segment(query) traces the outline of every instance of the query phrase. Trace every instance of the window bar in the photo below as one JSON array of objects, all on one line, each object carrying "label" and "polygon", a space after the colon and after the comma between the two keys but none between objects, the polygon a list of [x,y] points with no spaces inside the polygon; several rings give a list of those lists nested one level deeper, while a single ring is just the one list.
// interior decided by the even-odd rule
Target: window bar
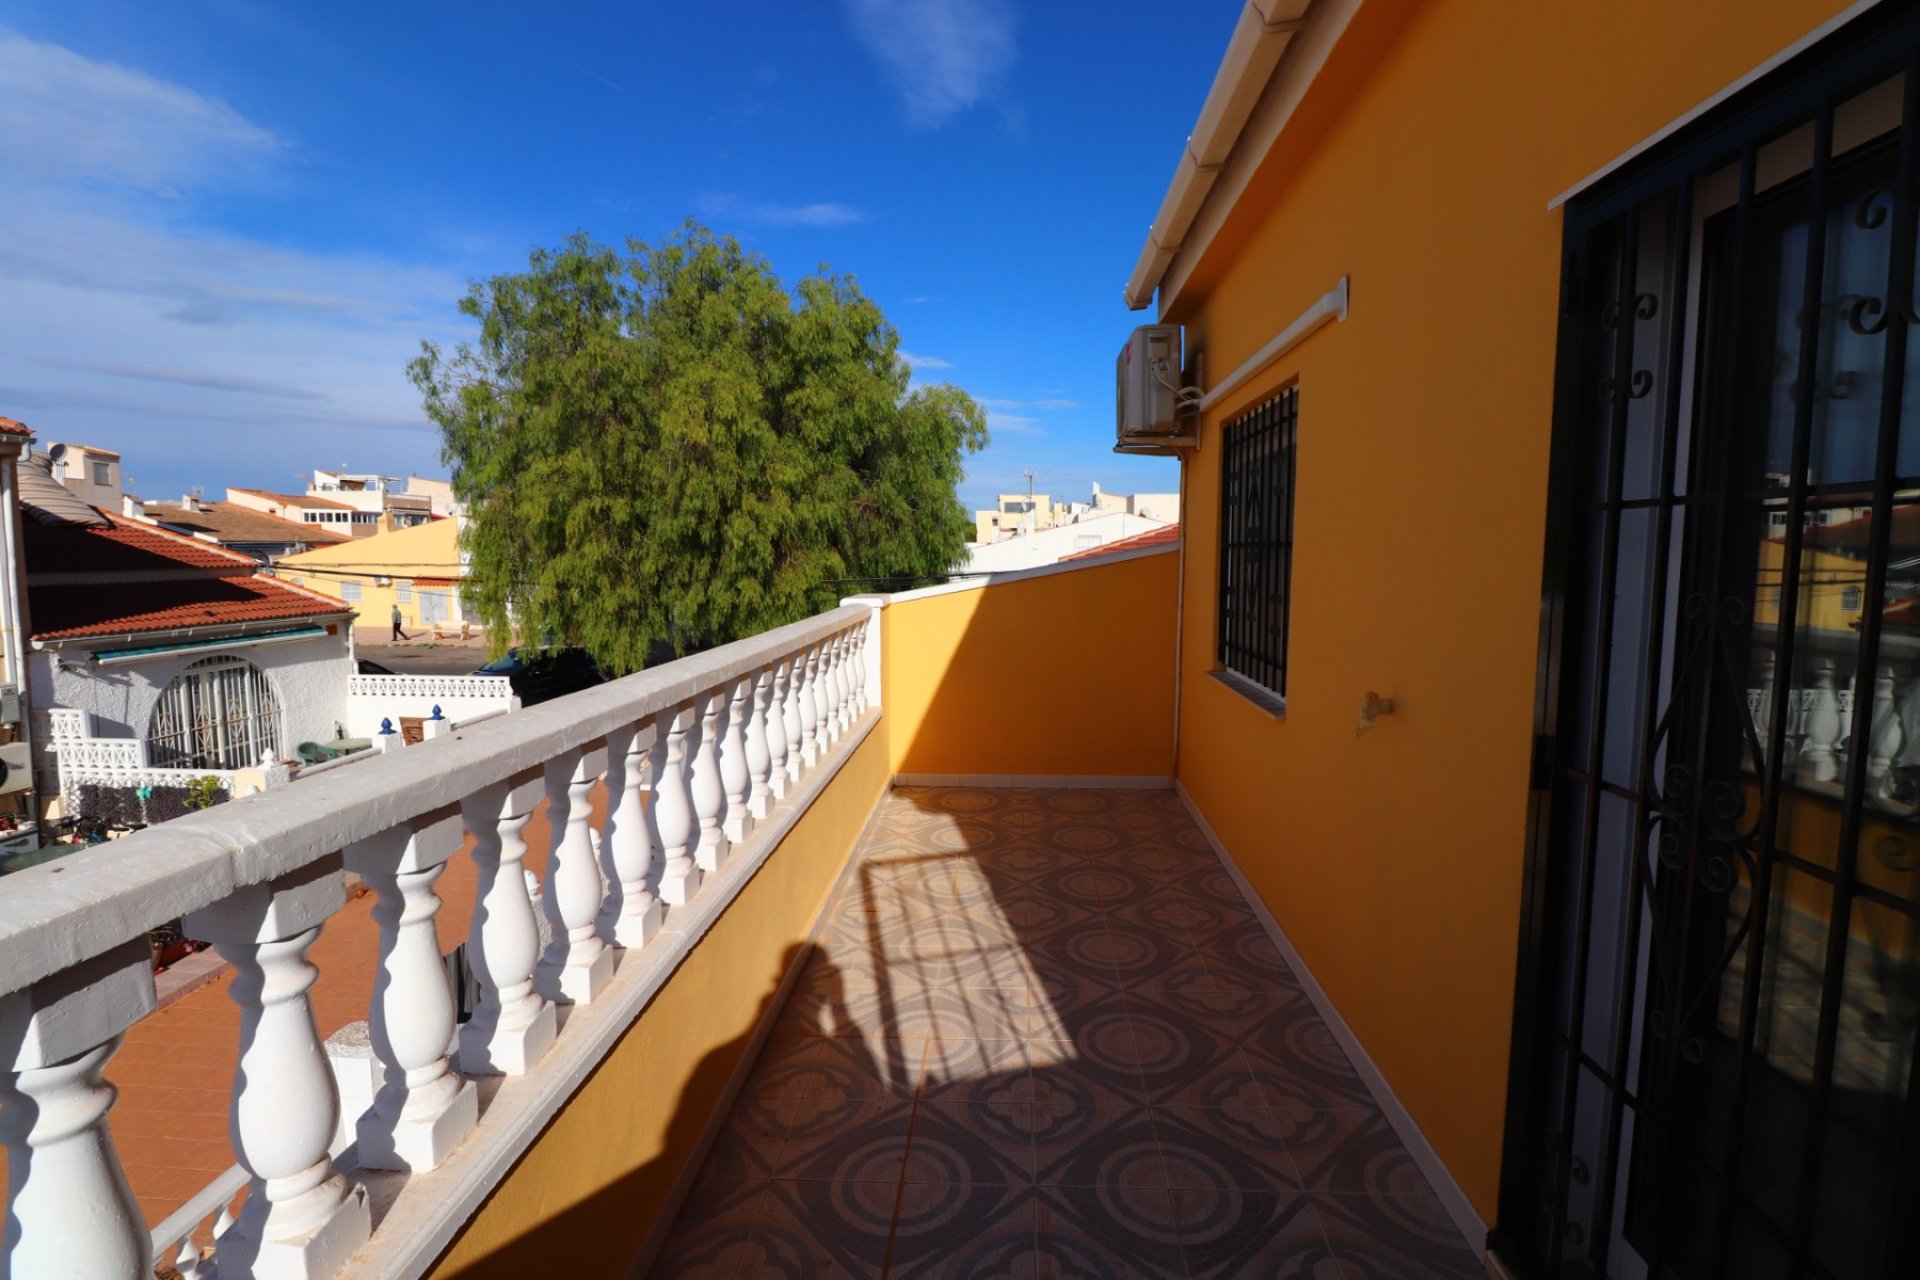
[{"label": "window bar", "polygon": [[1815,1057],[1813,1105],[1802,1156],[1794,1226],[1795,1268],[1804,1265],[1810,1248],[1820,1181],[1817,1177],[1832,1089],[1839,1017],[1842,1004],[1865,795],[1874,699],[1871,692],[1878,667],[1902,414],[1907,335],[1901,300],[1911,298],[1910,236],[1902,236],[1911,199],[1914,132],[1920,113],[1920,66],[1910,52],[1904,71],[1886,300],[1882,382],[1873,501],[1854,700],[1841,827],[1827,943]]},{"label": "window bar", "polygon": [[1265,481],[1263,487],[1260,571],[1261,616],[1259,634],[1261,680],[1265,687],[1274,689],[1277,682],[1274,644],[1276,628],[1278,556],[1276,552],[1278,511],[1281,498],[1279,478],[1280,465],[1278,427],[1281,416],[1279,402],[1270,403],[1262,415],[1260,466]]},{"label": "window bar", "polygon": [[1286,691],[1289,650],[1291,607],[1291,555],[1294,533],[1295,486],[1297,475],[1299,393],[1297,387],[1288,391],[1284,402],[1283,431],[1281,442],[1284,451],[1282,461],[1284,515],[1280,530],[1281,590],[1279,605],[1278,665],[1276,691],[1284,698]]},{"label": "window bar", "polygon": [[[1737,482],[1725,445],[1737,420],[1733,399],[1738,369],[1737,320],[1743,313],[1749,262],[1753,255],[1752,208],[1756,177],[1757,147],[1750,141],[1740,150],[1729,290],[1716,302],[1712,318],[1703,318],[1701,332],[1717,351],[1717,358],[1697,361],[1698,368],[1719,368],[1714,387],[1696,386],[1696,405],[1704,408],[1706,421],[1696,438],[1719,443],[1693,460],[1694,485],[1704,517],[1701,529],[1706,572],[1699,580],[1716,585],[1724,575],[1727,520]],[[1643,1024],[1650,1027],[1656,1014],[1666,1018],[1670,1031],[1663,1044],[1657,1036],[1643,1048],[1642,1086],[1646,1107],[1645,1132],[1651,1137],[1665,1136],[1678,1060],[1672,1029],[1678,1018],[1683,994],[1684,961],[1679,944],[1691,902],[1691,864],[1679,903],[1660,891],[1662,882],[1671,883],[1672,872],[1653,884],[1654,930],[1650,940],[1647,1007]],[[1672,1152],[1651,1144],[1631,1156],[1640,1171],[1642,1202],[1661,1207]],[[1704,775],[1713,703],[1710,688],[1694,710],[1691,763],[1695,779]],[[1649,1274],[1661,1274],[1666,1232],[1665,1213],[1656,1207],[1658,1227],[1647,1242]],[[1775,699],[1768,760],[1777,760],[1785,726],[1785,700]],[[1698,846],[1699,818],[1697,806],[1690,815],[1685,839],[1689,850]],[[1709,600],[1708,627],[1719,601]],[[1672,956],[1663,967],[1663,943]],[[1675,705],[1668,714],[1677,716],[1684,708]],[[1661,1008],[1654,1008],[1656,986]]]},{"label": "window bar", "polygon": [[1610,1068],[1594,1074],[1613,1081],[1602,1138],[1608,1166],[1597,1175],[1592,1257],[1595,1272],[1605,1275],[1613,1235],[1614,1199],[1619,1169],[1618,1149],[1629,1088],[1627,1078],[1634,1035],[1632,1015],[1636,1000],[1642,895],[1646,892],[1645,862],[1658,731],[1661,678],[1679,434],[1682,428],[1681,373],[1685,357],[1692,218],[1693,181],[1684,179],[1675,186],[1670,200],[1667,257],[1669,268],[1665,291],[1666,339],[1660,358],[1662,379],[1660,493],[1650,551],[1653,556],[1638,769],[1639,793],[1633,800],[1631,863],[1624,907],[1626,935],[1622,951],[1624,978],[1617,1000],[1619,1019]]},{"label": "window bar", "polygon": [[[1914,135],[1920,128],[1920,53],[1913,53],[1906,62],[1900,149],[1893,226],[1893,266],[1886,303],[1888,376],[1892,376],[1893,360],[1903,360],[1914,322],[1915,253],[1916,221]],[[1920,1203],[1920,1045],[1916,1045],[1909,1062],[1909,1073],[1896,1148],[1901,1154],[1893,1178],[1887,1214],[1888,1234],[1882,1253],[1883,1272],[1894,1275],[1920,1272],[1920,1216],[1895,1212],[1895,1207]],[[1899,383],[1889,383],[1886,394],[1894,394]]]},{"label": "window bar", "polygon": [[1236,442],[1231,431],[1223,427],[1222,469],[1220,498],[1223,530],[1218,577],[1219,584],[1217,658],[1226,668],[1231,669],[1233,610],[1233,599],[1231,586],[1235,533],[1235,511],[1233,477],[1235,465]]},{"label": "window bar", "polygon": [[[1795,375],[1802,392],[1795,404],[1784,550],[1774,642],[1775,689],[1755,851],[1760,874],[1749,903],[1746,940],[1747,956],[1729,1127],[1720,1168],[1728,1178],[1738,1169],[1745,1141],[1744,1123],[1752,1080],[1752,1062],[1771,887],[1773,854],[1782,797],[1787,701],[1783,691],[1793,686],[1807,479],[1811,451],[1815,384],[1820,346],[1820,313],[1825,267],[1827,186],[1833,129],[1832,99],[1823,97],[1815,114],[1812,168],[1808,197],[1809,217],[1803,287],[1803,316]],[[1711,1274],[1723,1273],[1733,1227],[1737,1196],[1723,1193],[1717,1206]],[[1688,897],[1691,902],[1693,871],[1690,856]],[[1680,1009],[1672,1025],[1678,1040]],[[1750,188],[1742,187],[1742,201],[1751,199]]]},{"label": "window bar", "polygon": [[[1637,225],[1630,211],[1622,220],[1617,245],[1618,263],[1613,302],[1601,313],[1614,315],[1610,374],[1601,380],[1598,392],[1603,406],[1607,445],[1598,611],[1588,622],[1594,629],[1593,715],[1588,744],[1589,767],[1599,776],[1603,770],[1618,564],[1620,514],[1616,504],[1621,494],[1634,348]],[[1572,977],[1566,1033],[1577,1046],[1583,1042],[1587,983],[1591,948],[1594,884],[1601,851],[1597,848],[1602,791],[1589,786],[1580,820],[1582,832]],[[1561,1228],[1553,1232],[1548,1274],[1559,1274],[1569,1231],[1569,1201],[1562,1190],[1571,1178],[1580,1072],[1578,1053],[1566,1055],[1562,1076],[1559,1114],[1553,1126],[1560,1138],[1554,1177]]]}]

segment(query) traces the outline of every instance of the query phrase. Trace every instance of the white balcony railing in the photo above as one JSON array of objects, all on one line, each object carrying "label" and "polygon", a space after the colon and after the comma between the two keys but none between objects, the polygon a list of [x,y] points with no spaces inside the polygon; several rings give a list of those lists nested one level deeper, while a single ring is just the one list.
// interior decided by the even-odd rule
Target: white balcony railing
[{"label": "white balcony railing", "polygon": [[401,717],[427,717],[437,708],[446,719],[464,723],[484,714],[518,708],[509,677],[473,675],[354,675],[348,677],[347,728],[350,736],[363,737],[374,735],[383,720],[398,722]]},{"label": "white balcony railing", "polygon": [[79,788],[89,784],[138,787],[173,786],[182,788],[193,780],[210,776],[217,778],[228,791],[234,789],[233,771],[156,767],[149,764],[146,743],[141,739],[92,737],[91,718],[84,713],[58,707],[50,713],[55,730],[49,749],[55,757],[60,789],[70,812],[77,802]]},{"label": "white balcony railing", "polygon": [[[1784,696],[1786,704],[1782,755],[1787,777],[1797,785],[1815,791],[1841,792],[1851,756],[1857,749],[1865,751],[1865,801],[1874,808],[1905,814],[1920,810],[1920,678],[1911,655],[1897,653],[1880,664],[1870,680],[1863,681],[1852,647],[1818,643],[1817,637],[1788,688],[1776,695],[1774,665],[1770,652],[1761,654],[1755,663],[1754,682],[1745,695],[1758,743],[1769,741],[1775,696]],[[1856,697],[1871,697],[1867,740],[1857,745],[1852,739]]]},{"label": "white balcony railing", "polygon": [[[0,920],[0,1135],[8,1153],[10,1225],[0,1275],[145,1276],[160,1262],[202,1275],[209,1245],[221,1278],[333,1276],[360,1252],[355,1274],[416,1275],[428,1267],[492,1184],[470,1176],[476,1164],[502,1175],[616,1038],[654,988],[628,990],[630,981],[662,983],[878,719],[879,611],[856,602],[802,622],[434,739],[363,765],[236,801],[7,878]],[[247,1182],[241,1207],[226,1220],[230,1186],[211,1186],[156,1234],[143,1227],[109,1134],[103,1072],[126,1030],[155,1008],[146,930],[179,917],[236,969],[228,992],[241,1011],[228,1136]],[[343,906],[349,868],[376,892],[380,974],[368,1018],[378,1088],[347,1149],[330,1156],[341,1104],[307,997],[318,975],[308,951],[326,920]],[[478,879],[467,956],[480,990],[474,1016],[460,1027],[434,932],[435,882],[461,849],[465,830]],[[542,899],[553,939],[541,954],[521,835],[544,796],[553,845]],[[426,1183],[411,1202],[406,1189],[464,1146],[488,1157],[463,1160],[459,1193]],[[604,779],[607,798],[598,842],[591,831],[590,792]],[[535,1100],[511,1082],[546,1071],[553,1086]],[[474,1077],[507,1077],[482,1110]],[[374,1215],[377,1202],[387,1224],[371,1249]]]}]

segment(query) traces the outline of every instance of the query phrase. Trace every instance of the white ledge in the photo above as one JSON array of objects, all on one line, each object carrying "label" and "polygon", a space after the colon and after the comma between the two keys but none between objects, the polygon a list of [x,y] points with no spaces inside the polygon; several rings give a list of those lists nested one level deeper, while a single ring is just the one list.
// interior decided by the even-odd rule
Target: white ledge
[{"label": "white ledge", "polygon": [[1020,569],[994,572],[975,577],[959,578],[941,584],[895,593],[849,597],[848,602],[882,605],[912,601],[1056,575],[1062,573],[1089,570],[1133,560],[1179,552],[1181,544],[1176,542],[1117,552],[1096,557],[1066,561]]},{"label": "white ledge", "polygon": [[599,740],[612,730],[669,710],[741,673],[771,663],[871,616],[871,606],[854,604],[384,755],[381,760],[234,801],[6,877],[5,912],[0,915],[0,994],[20,989],[251,885],[276,878],[426,813],[458,803],[475,792]]}]

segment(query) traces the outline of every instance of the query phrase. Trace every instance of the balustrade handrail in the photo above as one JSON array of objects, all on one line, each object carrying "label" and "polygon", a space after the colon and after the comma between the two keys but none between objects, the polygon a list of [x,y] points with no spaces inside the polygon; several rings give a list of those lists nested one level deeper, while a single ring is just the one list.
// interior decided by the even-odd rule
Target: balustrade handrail
[{"label": "balustrade handrail", "polygon": [[508,676],[485,674],[418,674],[396,673],[391,675],[373,674],[354,674],[349,677],[349,694],[364,696],[391,696],[440,692],[463,696],[511,696],[511,682]]},{"label": "balustrade handrail", "polygon": [[189,815],[6,878],[6,911],[0,914],[0,996],[90,961],[160,925],[220,902],[245,887],[274,880],[426,815],[452,807],[481,789],[543,767],[556,757],[712,690],[715,686],[825,639],[872,615],[873,606],[858,602],[385,755],[377,767],[344,770]]}]

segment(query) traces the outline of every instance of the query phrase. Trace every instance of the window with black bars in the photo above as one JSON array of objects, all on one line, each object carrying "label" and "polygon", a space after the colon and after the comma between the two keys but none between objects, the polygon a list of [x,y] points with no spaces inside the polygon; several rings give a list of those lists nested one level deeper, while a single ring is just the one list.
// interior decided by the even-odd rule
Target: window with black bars
[{"label": "window with black bars", "polygon": [[1283,698],[1286,681],[1298,388],[1291,387],[1225,425],[1223,435],[1221,522],[1221,570],[1217,625],[1217,659],[1225,669]]}]

